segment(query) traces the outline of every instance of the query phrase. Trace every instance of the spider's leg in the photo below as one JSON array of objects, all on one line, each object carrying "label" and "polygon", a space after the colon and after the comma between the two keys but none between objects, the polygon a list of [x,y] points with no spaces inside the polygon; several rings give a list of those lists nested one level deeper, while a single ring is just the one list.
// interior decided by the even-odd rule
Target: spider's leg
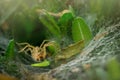
[{"label": "spider's leg", "polygon": [[26,48],[32,48],[33,50],[34,46],[32,46],[28,44],[29,45],[27,45],[19,51],[19,53],[22,52],[24,52]]},{"label": "spider's leg", "polygon": [[26,50],[27,53],[29,50],[32,55],[32,48],[28,47]]},{"label": "spider's leg", "polygon": [[43,40],[43,41],[40,46],[41,49],[45,43],[46,42],[50,40]]},{"label": "spider's leg", "polygon": [[19,51],[18,52],[20,53],[25,51],[25,50],[28,46],[27,45]]},{"label": "spider's leg", "polygon": [[[31,57],[34,58],[31,56],[32,54],[32,48],[28,48],[24,51],[25,53],[25,54]],[[27,52],[30,51],[31,55],[27,54],[29,53]]]},{"label": "spider's leg", "polygon": [[28,45],[30,44],[26,42],[24,43],[15,43],[20,46],[24,45]]},{"label": "spider's leg", "polygon": [[53,45],[51,46],[53,46],[55,45],[51,42],[50,42],[46,44],[45,44],[43,48],[43,54],[42,54],[44,59],[45,58],[46,58],[47,53],[46,52],[46,47]]},{"label": "spider's leg", "polygon": [[43,50],[43,55],[42,53],[43,59],[45,59],[47,54],[46,53],[46,47],[48,46],[44,45]]}]

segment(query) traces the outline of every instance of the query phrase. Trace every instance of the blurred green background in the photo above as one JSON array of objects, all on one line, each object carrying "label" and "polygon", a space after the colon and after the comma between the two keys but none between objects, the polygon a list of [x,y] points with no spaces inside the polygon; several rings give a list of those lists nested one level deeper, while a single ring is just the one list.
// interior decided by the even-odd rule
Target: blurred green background
[{"label": "blurred green background", "polygon": [[48,38],[48,36],[51,36],[49,32],[40,21],[39,18],[39,14],[35,11],[38,9],[44,9],[48,11],[53,12],[55,13],[60,12],[66,9],[69,9],[69,5],[71,5],[74,10],[75,14],[84,18],[87,23],[90,27],[94,35],[96,34],[100,27],[93,29],[93,26],[99,22],[104,24],[103,21],[108,20],[112,22],[114,22],[117,20],[119,20],[119,16],[120,10],[119,11],[120,5],[120,1],[118,0],[46,0],[34,0],[30,1],[28,0],[17,0],[19,1],[13,0],[1,0],[0,5],[0,29],[6,37],[10,38],[14,37],[15,40],[19,42],[28,42],[32,44],[36,45],[40,44],[43,40]]}]

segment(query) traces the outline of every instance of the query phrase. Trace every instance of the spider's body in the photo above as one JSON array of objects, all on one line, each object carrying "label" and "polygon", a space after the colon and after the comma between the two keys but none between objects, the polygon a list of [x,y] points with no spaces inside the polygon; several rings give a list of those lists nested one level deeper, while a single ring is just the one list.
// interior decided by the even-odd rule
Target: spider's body
[{"label": "spider's body", "polygon": [[38,61],[40,61],[46,58],[47,54],[46,51],[46,47],[51,46],[49,45],[53,45],[53,43],[52,42],[44,43],[48,41],[47,40],[43,41],[43,43],[39,46],[41,47],[37,46],[35,47],[31,45],[28,43],[19,43],[19,45],[24,45],[26,46],[19,51],[19,52],[23,52],[28,53],[29,50],[31,54],[31,58],[32,56],[33,60]]}]

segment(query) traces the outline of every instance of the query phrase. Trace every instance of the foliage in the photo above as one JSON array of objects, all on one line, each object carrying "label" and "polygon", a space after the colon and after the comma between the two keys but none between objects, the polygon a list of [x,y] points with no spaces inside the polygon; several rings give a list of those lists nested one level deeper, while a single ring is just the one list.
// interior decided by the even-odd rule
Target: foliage
[{"label": "foliage", "polygon": [[[62,15],[58,15],[61,16],[57,19],[55,19],[55,17],[49,14],[50,13],[46,11],[46,13],[45,11],[46,15],[42,16],[39,17],[40,20],[43,24],[49,31],[49,35],[50,34],[53,36],[50,38],[55,38],[55,40],[57,43],[61,48],[62,49],[58,49],[62,51],[60,52],[57,54],[56,53],[57,58],[55,58],[55,60],[63,58],[63,59],[65,58],[69,58],[77,53],[79,53],[83,47],[84,43],[87,44],[89,43],[92,38],[92,34],[88,26],[85,22],[81,17],[76,17],[73,12],[74,12],[72,8],[70,6],[70,8],[69,12],[63,13]],[[54,52],[56,50],[53,50],[57,47],[54,47],[54,49],[50,49],[50,45],[48,48],[49,48],[50,52]],[[72,46],[71,44],[72,48],[69,47],[69,46],[73,41],[74,43],[72,44],[76,46]],[[79,43],[76,43],[80,41],[82,41],[81,44],[77,44]],[[63,51],[62,48],[65,48]],[[66,39],[63,41],[61,40]],[[72,33],[72,37],[71,35]],[[57,56],[58,55],[60,56]]]},{"label": "foliage", "polygon": [[45,67],[50,65],[50,62],[46,60],[43,61],[43,62],[31,64],[31,66],[36,67]]},{"label": "foliage", "polygon": [[73,21],[72,32],[73,40],[76,42],[80,40],[85,40],[85,43],[89,43],[92,38],[92,34],[88,26],[85,22],[81,17],[79,17],[75,18],[75,20]]},{"label": "foliage", "polygon": [[15,76],[20,77],[21,73],[20,75],[18,67],[16,64],[17,64],[15,60],[14,62],[15,58],[15,54],[14,50],[15,48],[14,43],[14,39],[10,40],[7,48],[6,49],[5,53],[4,54],[6,55],[0,56],[0,71],[3,72],[4,71],[10,74],[10,75],[14,75]]},{"label": "foliage", "polygon": [[[47,11],[45,17],[40,16],[39,20],[40,18],[40,20],[54,37],[57,38],[57,43],[58,41],[60,45],[62,41],[65,37],[65,40],[63,44],[68,43],[68,42],[67,38],[69,39],[69,43],[71,39],[75,41],[73,42],[77,42],[81,40],[85,40],[85,44],[89,42],[92,38],[92,34],[88,26],[85,22],[81,17],[75,17],[74,13],[72,12],[74,11],[70,11],[70,12],[65,13],[61,16],[60,17],[57,22],[55,18],[54,20],[54,16],[53,18]],[[72,33],[72,37],[71,35]],[[70,44],[66,44],[68,45]]]},{"label": "foliage", "polygon": [[[37,45],[41,43],[46,37],[47,36],[51,36],[46,39],[54,39],[62,46],[62,48],[67,46],[71,44],[71,43],[75,43],[80,40],[85,40],[85,45],[89,44],[89,43],[92,38],[92,34],[90,29],[95,30],[96,33],[92,33],[95,35],[98,31],[98,26],[100,30],[101,26],[106,26],[105,22],[106,23],[111,23],[111,20],[117,20],[119,17],[119,11],[120,13],[119,6],[119,0],[82,0],[80,4],[84,3],[85,5],[82,6],[80,5],[75,8],[75,12],[74,14],[71,7],[70,11],[72,12],[63,14],[60,18],[56,18],[48,14],[44,16],[43,15],[38,17],[36,13],[36,7],[41,9],[43,8],[47,10],[47,11],[56,12],[66,9],[65,1],[59,3],[60,0],[43,0],[43,1],[43,3],[35,3],[38,5],[33,5],[35,1],[31,1],[25,0],[26,1],[20,0],[17,1],[13,0],[1,0],[0,5],[0,27],[1,29],[1,25],[5,22],[8,22],[7,26],[8,25],[11,29],[11,25],[13,30],[14,28],[14,37],[16,41],[27,42],[25,41],[36,43]],[[119,73],[120,75],[120,64],[117,60],[113,59],[109,62],[108,61],[107,67],[102,67],[100,66],[104,64],[100,64],[99,66],[92,67],[90,70],[86,70],[87,78],[86,80],[120,80]],[[14,51],[14,40],[10,40],[4,56],[0,54],[0,72],[7,72],[12,75],[19,76],[18,66],[16,65],[17,60],[14,60],[15,56]],[[92,28],[88,26],[87,22],[88,24],[93,18],[93,16],[86,22],[86,21],[85,17],[90,18],[88,17],[92,15],[100,15],[99,16],[96,21],[94,19],[92,24],[96,23],[96,24],[92,26]],[[45,61],[42,62],[44,63],[40,63],[32,64],[32,66],[45,66],[49,65],[49,62]],[[76,13],[81,16],[75,16],[76,11],[80,13]],[[109,18],[107,20],[101,19],[105,17]],[[79,2],[79,0],[74,0],[74,2]],[[87,7],[87,9],[83,8],[83,6]],[[101,22],[98,25],[97,22],[97,21]],[[96,57],[93,53],[89,53],[95,56],[93,57]],[[76,3],[72,3],[75,4],[72,6],[76,6]],[[111,44],[113,47],[112,42],[108,44]],[[53,47],[51,51],[54,51]],[[87,12],[88,8],[90,10]],[[116,49],[120,47],[115,47]],[[87,1],[87,3],[83,2]],[[83,70],[83,74],[84,76],[84,72]],[[4,3],[2,2],[7,1]],[[81,77],[80,80],[82,80]],[[42,1],[42,0],[38,0],[41,1]],[[52,6],[50,5],[53,4]],[[56,4],[58,5],[53,5]],[[112,39],[115,37],[111,38]],[[117,46],[117,41],[116,44]],[[102,43],[101,46],[102,48]],[[22,55],[21,58],[23,57]]]},{"label": "foliage", "polygon": [[14,49],[14,40],[10,40],[6,51],[5,54],[6,59],[11,60],[13,60],[15,56]]},{"label": "foliage", "polygon": [[40,17],[40,21],[46,26],[44,27],[48,27],[46,28],[52,33],[50,34],[54,34],[54,36],[56,36],[59,40],[60,38],[60,30],[57,24],[56,23],[56,22],[53,18],[53,17],[48,14],[47,13],[46,17],[42,18],[44,17]]}]

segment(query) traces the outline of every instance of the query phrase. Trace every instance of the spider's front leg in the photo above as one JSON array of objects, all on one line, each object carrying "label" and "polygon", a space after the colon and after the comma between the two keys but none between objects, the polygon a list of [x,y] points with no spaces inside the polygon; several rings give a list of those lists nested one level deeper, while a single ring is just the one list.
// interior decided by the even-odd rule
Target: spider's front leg
[{"label": "spider's front leg", "polygon": [[49,42],[49,40],[43,40],[43,41],[40,46],[40,49],[44,46],[46,42]]},{"label": "spider's front leg", "polygon": [[19,51],[18,50],[19,53],[23,52],[27,51],[25,52],[30,51],[31,52],[34,48],[34,46],[33,46],[28,43],[16,43],[20,46],[25,45],[27,45]]},{"label": "spider's front leg", "polygon": [[55,50],[57,49],[56,43],[53,41],[51,41],[49,42],[45,44],[44,43],[43,50],[43,54],[42,54],[44,59],[45,57],[46,59],[47,53],[47,52],[46,48],[50,46],[52,46],[56,49]]}]

